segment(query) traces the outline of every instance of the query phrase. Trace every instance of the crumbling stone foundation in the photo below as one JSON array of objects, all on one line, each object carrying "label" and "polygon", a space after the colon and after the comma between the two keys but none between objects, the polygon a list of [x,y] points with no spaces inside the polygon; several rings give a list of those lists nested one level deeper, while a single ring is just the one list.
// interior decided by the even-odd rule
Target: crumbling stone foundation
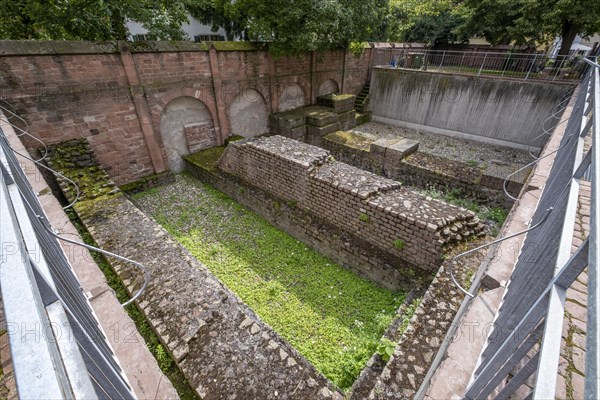
[{"label": "crumbling stone foundation", "polygon": [[451,247],[472,237],[484,235],[484,226],[472,212],[418,194],[404,188],[399,183],[333,160],[328,151],[290,139],[279,136],[230,143],[218,164],[222,170],[301,208],[337,227],[353,233],[383,252],[414,266],[429,270],[435,270],[440,266],[444,253]]},{"label": "crumbling stone foundation", "polygon": [[[162,342],[169,351],[197,394],[204,399],[343,399],[340,391],[320,373],[287,342],[262,321],[254,312],[226,287],[203,265],[172,239],[166,231],[144,214],[115,187],[105,171],[99,166],[86,140],[69,142],[52,148],[50,157],[53,167],[76,182],[81,190],[80,201],[75,204],[74,209],[96,242],[104,249],[139,262],[147,267],[151,275],[151,280],[138,303]],[[141,285],[142,273],[134,267],[119,260],[108,259],[130,293],[136,292]],[[75,191],[69,189],[67,182],[59,182],[64,194],[70,202],[75,199]]]},{"label": "crumbling stone foundation", "polygon": [[[420,151],[418,141],[399,137],[378,139],[367,137],[358,132],[351,131],[338,131],[325,135],[321,141],[321,146],[329,151],[336,159],[362,169],[417,187],[427,189],[450,190],[457,189],[470,198],[494,207],[505,207],[506,200],[503,189],[505,177],[517,170],[520,166],[490,159],[483,168]],[[511,180],[507,182],[507,190],[513,196],[518,196],[529,173],[528,169],[511,176]]]}]

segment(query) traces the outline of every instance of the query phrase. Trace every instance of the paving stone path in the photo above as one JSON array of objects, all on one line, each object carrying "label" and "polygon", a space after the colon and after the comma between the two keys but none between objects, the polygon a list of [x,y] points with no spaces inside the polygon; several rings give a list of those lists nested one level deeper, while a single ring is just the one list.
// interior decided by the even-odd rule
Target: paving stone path
[{"label": "paving stone path", "polygon": [[[587,317],[587,288],[588,276],[586,268],[567,292],[567,298],[565,308],[565,319],[563,325],[563,336],[556,395],[556,399],[584,399],[585,348]],[[581,180],[578,209],[572,246],[573,253],[589,234],[591,185],[589,181]]]}]

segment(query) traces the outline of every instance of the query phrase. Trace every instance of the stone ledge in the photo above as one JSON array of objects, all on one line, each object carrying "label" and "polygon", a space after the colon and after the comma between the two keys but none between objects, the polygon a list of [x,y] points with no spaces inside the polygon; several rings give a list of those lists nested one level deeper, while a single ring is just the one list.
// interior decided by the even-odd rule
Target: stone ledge
[{"label": "stone ledge", "polygon": [[[342,393],[321,374],[288,343],[275,332],[185,249],[174,241],[163,228],[146,216],[118,190],[114,196],[103,195],[76,203],[74,209],[94,239],[101,248],[140,262],[150,271],[151,279],[145,291],[137,302],[155,331],[199,396],[206,398],[290,398],[290,388],[295,388],[295,394],[301,398],[342,400]],[[142,283],[142,274],[134,267],[119,260],[108,260],[131,294],[136,292]],[[69,162],[69,150],[81,153],[68,142],[59,167]],[[81,176],[73,176],[74,181],[85,179]]]}]

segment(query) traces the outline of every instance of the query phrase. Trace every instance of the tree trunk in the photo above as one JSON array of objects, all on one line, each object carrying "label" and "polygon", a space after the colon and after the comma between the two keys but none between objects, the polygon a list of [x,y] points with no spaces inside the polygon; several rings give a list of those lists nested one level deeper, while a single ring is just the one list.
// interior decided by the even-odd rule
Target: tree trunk
[{"label": "tree trunk", "polygon": [[564,21],[562,29],[562,41],[560,49],[557,56],[568,56],[572,45],[577,34],[577,26],[573,24],[569,21]]},{"label": "tree trunk", "polygon": [[128,41],[128,31],[126,27],[125,20],[119,11],[115,9],[111,15],[111,20],[112,36],[117,40],[121,40]]}]

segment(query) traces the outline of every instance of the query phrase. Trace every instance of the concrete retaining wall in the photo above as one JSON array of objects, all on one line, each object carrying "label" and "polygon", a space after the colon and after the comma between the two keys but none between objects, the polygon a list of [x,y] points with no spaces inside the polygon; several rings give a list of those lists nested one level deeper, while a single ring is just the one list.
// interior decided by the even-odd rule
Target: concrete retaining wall
[{"label": "concrete retaining wall", "polygon": [[[572,86],[550,82],[521,81],[488,77],[469,76],[376,67],[372,71],[370,109],[373,113],[373,120],[400,126],[518,148],[540,148],[547,141],[547,136],[537,137],[543,132],[542,127],[546,119],[552,115],[554,108]],[[548,121],[545,127],[552,127],[553,122]]]}]

